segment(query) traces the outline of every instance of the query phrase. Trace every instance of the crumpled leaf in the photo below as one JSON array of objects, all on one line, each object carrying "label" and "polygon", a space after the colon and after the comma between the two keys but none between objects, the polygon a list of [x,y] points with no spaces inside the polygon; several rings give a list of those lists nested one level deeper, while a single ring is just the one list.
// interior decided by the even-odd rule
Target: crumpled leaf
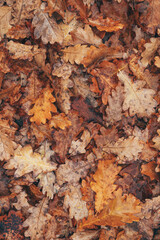
[{"label": "crumpled leaf", "polygon": [[116,163],[115,165],[112,160],[103,160],[98,162],[98,168],[96,172],[93,176],[94,182],[93,180],[90,184],[91,188],[95,193],[96,191],[95,202],[95,208],[97,212],[99,212],[107,205],[109,200],[113,198],[113,193],[117,187],[114,183],[116,181],[118,173],[120,172],[121,168],[119,165],[118,167]]},{"label": "crumpled leaf", "polygon": [[48,173],[41,173],[41,174],[37,176],[37,180],[38,179],[40,180],[38,185],[41,189],[42,186],[42,192],[43,194],[47,193],[46,194],[49,199],[53,199],[54,192],[54,188],[53,184],[55,183],[55,177],[54,173],[50,172]]},{"label": "crumpled leaf", "polygon": [[16,169],[15,173],[15,177],[19,177],[25,175],[25,174],[33,171],[33,175],[36,176],[41,173],[46,172],[50,172],[55,170],[56,168],[56,164],[48,161],[50,159],[47,159],[44,155],[44,157],[39,154],[40,153],[33,152],[32,147],[29,145],[25,145],[23,148],[20,146],[16,149],[14,153],[14,157],[7,162],[4,166],[7,169]]},{"label": "crumpled leaf", "polygon": [[109,201],[109,203],[100,213],[93,216],[91,214],[87,219],[83,219],[83,221],[79,224],[79,228],[80,230],[88,228],[92,228],[95,225],[100,226],[104,226],[106,225],[115,227],[125,225],[125,223],[130,223],[134,221],[139,221],[140,218],[136,216],[141,210],[140,201],[130,194],[128,195],[126,194],[122,195],[122,191],[120,188],[116,191],[114,191],[114,194],[115,198]]},{"label": "crumpled leaf", "polygon": [[47,119],[50,120],[52,116],[51,117],[51,112],[57,112],[57,108],[53,105],[53,101],[54,103],[56,99],[53,97],[52,92],[54,90],[48,87],[42,90],[41,94],[37,100],[35,100],[35,103],[32,109],[30,111],[29,109],[28,115],[33,115],[30,120],[32,122],[36,122],[37,125],[40,125],[41,123],[45,124]]},{"label": "crumpled leaf", "polygon": [[42,10],[38,9],[36,12],[32,22],[32,24],[35,28],[34,33],[35,38],[37,39],[41,37],[43,43],[46,44],[49,42],[49,43],[53,44],[56,42],[62,44],[63,40],[63,36],[62,32],[59,27],[55,20],[48,17],[48,14],[43,12]]},{"label": "crumpled leaf", "polygon": [[86,206],[86,202],[82,200],[82,195],[80,189],[80,185],[76,185],[74,186],[70,185],[69,188],[69,189],[66,194],[64,200],[64,207],[65,209],[69,208],[69,215],[72,220],[73,216],[77,221],[83,218],[88,216],[88,210]]},{"label": "crumpled leaf", "polygon": [[127,139],[121,138],[116,142],[114,143],[110,143],[112,142],[107,141],[105,146],[103,147],[103,151],[109,153],[113,153],[117,155],[117,159],[118,163],[122,163],[121,164],[125,163],[129,161],[134,161],[138,159],[139,158],[139,154],[142,152],[143,146],[143,141],[141,141],[137,138],[139,137],[129,136]]},{"label": "crumpled leaf", "polygon": [[63,185],[61,184],[68,182],[70,184],[74,183],[78,183],[80,179],[86,177],[89,169],[90,169],[91,165],[90,163],[84,161],[80,161],[76,162],[65,159],[65,164],[61,164],[56,171],[56,179],[59,185]]},{"label": "crumpled leaf", "polygon": [[88,130],[84,130],[82,135],[80,139],[75,141],[75,140],[72,141],[71,146],[69,150],[70,155],[75,156],[73,155],[85,153],[86,151],[85,149],[87,145],[88,145],[91,140],[91,135],[89,131]]},{"label": "crumpled leaf", "polygon": [[125,24],[122,24],[118,21],[116,21],[111,18],[107,17],[108,18],[104,18],[102,17],[104,16],[100,15],[96,18],[89,18],[88,20],[90,25],[95,27],[100,31],[113,32],[117,31],[121,29],[123,29],[124,25]]},{"label": "crumpled leaf", "polygon": [[44,198],[38,205],[34,207],[30,207],[28,211],[29,214],[30,212],[30,216],[23,222],[23,227],[29,227],[25,232],[25,237],[30,237],[31,239],[32,240],[37,239],[41,239],[44,235],[44,231],[48,222],[51,220],[52,216],[48,213],[47,214],[48,208],[48,199],[46,198]]},{"label": "crumpled leaf", "polygon": [[10,22],[9,24],[11,17],[11,12],[12,8],[7,6],[4,6],[0,7],[0,42],[3,39],[4,35],[5,34],[6,34],[11,27]]},{"label": "crumpled leaf", "polygon": [[66,128],[67,127],[71,126],[71,122],[64,113],[63,113],[53,116],[49,122],[49,127],[52,128],[50,127],[58,128],[62,129],[62,130]]},{"label": "crumpled leaf", "polygon": [[157,106],[157,102],[154,100],[153,96],[155,95],[155,91],[151,89],[143,88],[146,82],[138,80],[136,82],[132,82],[128,75],[123,71],[120,71],[117,75],[120,81],[124,83],[125,101],[124,99],[123,106],[123,110],[125,111],[129,109],[129,112],[130,116],[134,116],[136,113],[138,117],[150,117],[155,111],[155,107]]}]

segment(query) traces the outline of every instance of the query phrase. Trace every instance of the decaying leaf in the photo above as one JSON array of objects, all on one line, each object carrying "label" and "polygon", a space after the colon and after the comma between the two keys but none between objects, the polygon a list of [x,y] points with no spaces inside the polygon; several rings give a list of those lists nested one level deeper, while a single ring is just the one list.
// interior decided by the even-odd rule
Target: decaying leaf
[{"label": "decaying leaf", "polygon": [[99,212],[107,205],[109,200],[113,198],[113,193],[117,187],[114,183],[116,181],[118,173],[120,172],[121,168],[121,167],[114,164],[112,160],[103,160],[98,162],[98,168],[96,172],[93,176],[94,181],[90,182],[92,183],[90,184],[93,191],[96,192],[95,203],[95,208],[97,212]]},{"label": "decaying leaf", "polygon": [[42,38],[42,42],[45,44],[49,43],[53,44],[56,42],[60,43],[60,45],[63,41],[63,34],[60,29],[58,25],[55,20],[48,17],[48,14],[43,12],[42,10],[38,9],[33,19],[32,23],[35,28],[34,33],[35,38],[37,39],[41,37]]},{"label": "decaying leaf", "polygon": [[55,102],[55,98],[53,97],[52,92],[53,90],[51,88],[47,88],[42,90],[41,94],[37,100],[35,100],[35,103],[33,107],[28,113],[30,115],[35,115],[29,120],[32,122],[36,122],[37,125],[40,125],[41,123],[45,124],[47,119],[50,120],[52,116],[51,117],[51,112],[57,112],[57,110],[55,106],[54,107],[53,102]]},{"label": "decaying leaf", "polygon": [[130,116],[134,116],[136,114],[140,117],[150,117],[155,111],[155,107],[157,106],[157,102],[154,100],[153,96],[155,95],[155,91],[151,89],[143,88],[146,82],[138,80],[136,82],[132,82],[130,77],[123,71],[120,71],[117,75],[120,81],[124,83],[125,99],[123,103],[123,110],[125,111],[129,109]]},{"label": "decaying leaf", "polygon": [[26,146],[22,148],[21,146],[18,147],[14,153],[14,157],[7,163],[5,164],[5,168],[8,169],[16,169],[15,174],[16,177],[19,177],[25,175],[25,174],[33,171],[33,175],[36,176],[41,173],[44,172],[50,172],[55,170],[56,168],[56,164],[54,163],[49,162],[47,158],[42,156],[39,153],[33,152],[32,148],[30,145],[26,145]]}]

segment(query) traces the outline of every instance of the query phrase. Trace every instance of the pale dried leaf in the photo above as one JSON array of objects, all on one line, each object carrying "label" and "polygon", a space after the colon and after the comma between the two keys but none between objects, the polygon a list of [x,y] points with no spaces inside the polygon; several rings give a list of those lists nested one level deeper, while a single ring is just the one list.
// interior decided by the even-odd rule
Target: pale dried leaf
[{"label": "pale dried leaf", "polygon": [[3,39],[4,35],[5,34],[6,34],[11,27],[10,22],[9,24],[11,17],[11,10],[12,8],[7,6],[4,6],[0,7],[0,42]]},{"label": "pale dried leaf", "polygon": [[144,45],[146,49],[141,55],[142,57],[141,61],[144,67],[147,67],[149,63],[150,65],[151,61],[152,60],[157,49],[160,44],[160,38],[150,38],[150,43],[147,43]]},{"label": "pale dried leaf", "polygon": [[155,112],[155,108],[157,105],[157,103],[153,97],[155,95],[155,91],[151,89],[143,88],[146,82],[138,80],[136,82],[132,82],[131,78],[123,71],[120,71],[117,75],[119,79],[124,85],[125,99],[123,103],[123,110],[125,111],[129,109],[130,116],[134,116],[136,113],[138,116],[139,117],[149,117]]},{"label": "pale dried leaf", "polygon": [[102,44],[102,40],[98,36],[93,33],[92,28],[88,25],[86,24],[84,28],[84,29],[80,27],[79,27],[75,30],[71,32],[72,40],[73,38],[74,45],[77,44],[85,44],[98,45]]},{"label": "pale dried leaf", "polygon": [[41,37],[43,43],[46,44],[49,42],[49,43],[53,44],[56,42],[62,44],[63,40],[63,36],[62,32],[59,27],[55,20],[48,17],[48,14],[43,12],[42,10],[38,9],[36,12],[32,22],[32,24],[35,28],[34,33],[35,38],[37,39]]},{"label": "pale dried leaf", "polygon": [[159,129],[157,130],[158,136],[155,136],[152,140],[154,143],[155,144],[151,146],[159,150],[160,150],[160,129]]},{"label": "pale dried leaf", "polygon": [[48,173],[41,173],[41,174],[37,176],[37,179],[41,180],[40,181],[38,185],[41,189],[42,186],[42,193],[48,195],[46,196],[50,199],[53,199],[54,191],[54,185],[53,185],[55,182],[55,177],[54,173],[50,172]]},{"label": "pale dried leaf", "polygon": [[104,151],[108,153],[113,153],[117,155],[117,159],[118,163],[123,164],[127,162],[131,162],[136,160],[139,158],[139,154],[142,152],[143,148],[143,141],[141,141],[136,137],[132,136],[128,136],[130,137],[126,139],[122,138],[118,138],[120,139],[115,143],[110,143],[109,140],[103,148],[103,152]]},{"label": "pale dried leaf", "polygon": [[13,42],[12,40],[7,43],[7,49],[8,49],[10,54],[13,59],[19,59],[32,61],[34,54],[33,50],[33,46],[31,45],[27,45],[16,42]]},{"label": "pale dried leaf", "polygon": [[25,237],[30,237],[31,239],[32,240],[38,239],[42,239],[44,235],[44,231],[47,224],[50,220],[53,217],[48,213],[48,200],[49,199],[45,198],[35,207],[33,207],[29,208],[28,213],[29,211],[30,215],[23,223],[23,227],[29,227],[25,232]]},{"label": "pale dried leaf", "polygon": [[80,190],[80,185],[76,185],[74,186],[70,185],[69,188],[69,189],[66,194],[64,200],[64,208],[67,209],[69,208],[69,213],[71,220],[74,217],[77,221],[83,218],[88,216],[88,211],[86,206],[86,202],[82,200],[82,194]]},{"label": "pale dried leaf", "polygon": [[156,67],[160,68],[160,57],[158,56],[157,56],[153,59],[155,59],[155,63],[153,63],[157,66]]},{"label": "pale dried leaf", "polygon": [[91,230],[89,231],[90,230],[86,231],[78,232],[74,233],[71,237],[71,240],[89,240],[96,239],[98,236],[99,231],[95,230]]},{"label": "pale dried leaf", "polygon": [[33,171],[34,176],[36,176],[41,173],[46,172],[50,172],[55,170],[56,168],[56,164],[48,161],[44,155],[44,157],[39,154],[40,153],[33,152],[32,147],[29,145],[25,145],[23,148],[20,146],[16,149],[14,153],[14,157],[7,163],[3,166],[7,169],[17,169],[15,172],[15,177],[19,177],[25,175],[25,174]]},{"label": "pale dried leaf", "polygon": [[27,196],[26,192],[22,191],[16,196],[17,198],[17,202],[12,204],[14,205],[13,206],[18,210],[22,210],[24,208],[29,208],[30,206],[30,204],[28,202],[26,196],[27,198]]},{"label": "pale dried leaf", "polygon": [[75,141],[73,140],[71,144],[71,146],[69,150],[69,153],[73,156],[77,154],[81,154],[86,152],[85,147],[86,149],[86,147],[89,143],[91,140],[91,135],[89,131],[88,130],[84,130],[84,131],[80,139]]},{"label": "pale dried leaf", "polygon": [[63,185],[62,184],[67,182],[70,183],[76,183],[81,179],[79,178],[83,178],[87,176],[88,170],[89,170],[91,166],[90,163],[84,161],[80,161],[76,162],[72,161],[66,159],[65,164],[61,164],[57,170],[56,171],[56,178],[59,185]]}]

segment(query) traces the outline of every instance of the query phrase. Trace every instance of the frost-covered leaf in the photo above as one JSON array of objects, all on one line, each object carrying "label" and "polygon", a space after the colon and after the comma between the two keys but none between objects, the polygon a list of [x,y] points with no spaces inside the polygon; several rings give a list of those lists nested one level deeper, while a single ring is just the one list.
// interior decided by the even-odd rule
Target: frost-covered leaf
[{"label": "frost-covered leaf", "polygon": [[149,117],[155,112],[155,108],[157,105],[157,103],[155,99],[153,98],[155,94],[155,91],[151,89],[143,88],[146,82],[138,80],[136,82],[132,82],[130,77],[123,71],[120,71],[117,75],[119,79],[124,85],[125,99],[123,103],[123,109],[124,111],[129,110],[130,116],[134,116],[136,113],[138,116],[139,117]]},{"label": "frost-covered leaf", "polygon": [[86,202],[82,200],[82,195],[80,189],[80,185],[76,185],[74,186],[70,185],[69,188],[69,189],[66,194],[64,200],[64,207],[65,209],[69,208],[69,212],[70,218],[72,218],[74,217],[77,221],[83,218],[88,216],[88,211],[86,206]]},{"label": "frost-covered leaf", "polygon": [[48,14],[39,9],[36,12],[34,17],[32,23],[35,28],[34,33],[35,38],[37,39],[41,37],[42,38],[42,42],[45,44],[49,43],[53,44],[56,42],[62,44],[63,40],[63,34],[58,25],[54,19],[49,18]]},{"label": "frost-covered leaf", "polygon": [[15,177],[19,177],[25,175],[25,174],[33,171],[33,175],[36,176],[41,173],[46,172],[50,172],[55,170],[56,168],[56,164],[48,161],[44,155],[44,157],[39,154],[40,153],[33,152],[32,147],[29,145],[25,145],[23,148],[20,146],[16,149],[14,153],[14,157],[7,162],[4,167],[7,169],[16,169],[15,173]]}]

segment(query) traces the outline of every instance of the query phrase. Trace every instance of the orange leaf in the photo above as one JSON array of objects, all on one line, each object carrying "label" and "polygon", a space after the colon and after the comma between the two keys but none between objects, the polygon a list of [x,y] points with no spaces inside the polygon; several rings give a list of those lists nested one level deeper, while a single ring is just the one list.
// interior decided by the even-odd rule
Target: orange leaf
[{"label": "orange leaf", "polygon": [[150,177],[151,180],[155,180],[154,179],[158,180],[159,179],[158,175],[155,171],[156,165],[155,161],[151,161],[153,162],[150,162],[146,164],[142,164],[142,165],[141,169],[142,167],[141,173]]},{"label": "orange leaf", "polygon": [[138,217],[134,215],[140,212],[141,212],[140,201],[137,199],[132,195],[128,195],[126,194],[122,195],[122,191],[123,190],[119,189],[118,190],[114,192],[115,198],[112,200],[110,200],[108,205],[98,214],[94,216],[89,216],[86,220],[85,217],[79,225],[79,230],[81,230],[87,228],[92,228],[96,225],[97,226],[104,226],[106,225],[114,227],[125,225],[125,223],[131,223],[134,221],[139,221],[139,217]]},{"label": "orange leaf", "polygon": [[108,204],[109,199],[113,198],[113,193],[115,190],[117,186],[115,185],[114,184],[117,178],[117,174],[120,172],[121,168],[121,167],[114,164],[112,160],[103,160],[98,162],[98,168],[96,172],[93,176],[93,178],[95,182],[92,181],[90,185],[91,185],[91,189],[95,192],[96,192],[95,203],[95,208],[97,212],[100,212],[104,207],[104,206]]},{"label": "orange leaf", "polygon": [[61,113],[61,114],[53,116],[49,123],[50,128],[51,127],[63,129],[63,130],[67,127],[71,126],[71,121],[69,121],[67,117],[66,117],[64,113]]},{"label": "orange leaf", "polygon": [[35,103],[34,107],[30,110],[28,114],[31,115],[35,115],[29,120],[32,122],[36,122],[37,125],[40,125],[41,123],[45,124],[47,119],[50,120],[52,116],[51,117],[51,112],[57,112],[57,110],[55,106],[51,103],[55,102],[56,99],[53,97],[52,93],[53,89],[49,88],[44,88],[46,89],[43,89],[42,93],[39,98],[35,101]]},{"label": "orange leaf", "polygon": [[86,7],[83,2],[83,0],[68,0],[67,3],[67,7],[72,7],[74,11],[75,9],[76,11],[80,16],[82,18],[86,19],[87,17],[87,11]]},{"label": "orange leaf", "polygon": [[98,18],[94,19],[89,19],[89,24],[92,26],[98,27],[96,28],[101,31],[112,32],[119,31],[117,30],[123,29],[124,25],[125,24],[122,24],[117,21],[113,20],[113,19],[108,17],[104,19],[103,20],[103,16],[99,16]]}]

